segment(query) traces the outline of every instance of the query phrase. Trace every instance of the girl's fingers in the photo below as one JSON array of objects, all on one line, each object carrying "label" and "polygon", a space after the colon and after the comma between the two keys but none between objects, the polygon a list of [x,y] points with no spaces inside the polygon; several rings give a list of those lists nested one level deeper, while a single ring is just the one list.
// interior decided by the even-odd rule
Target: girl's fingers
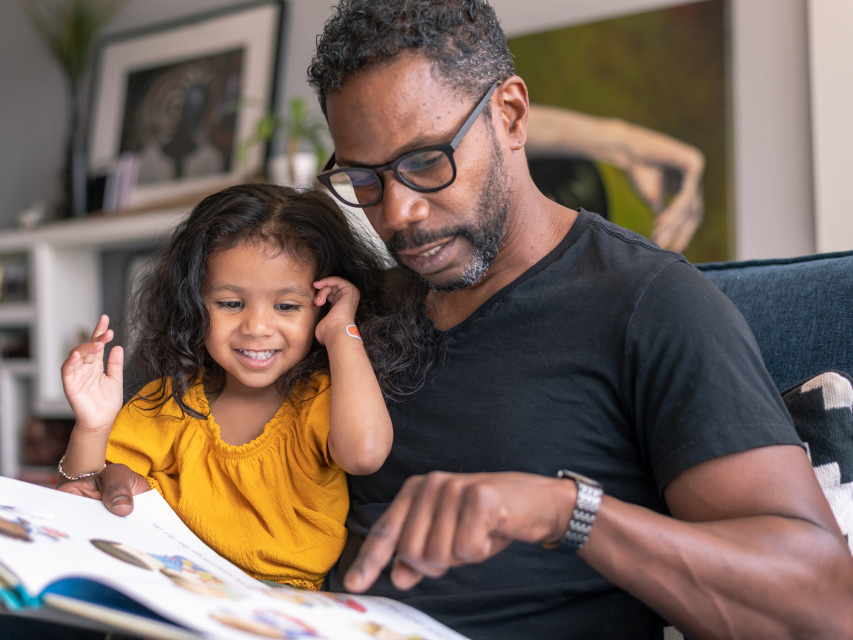
[{"label": "girl's fingers", "polygon": [[88,366],[101,359],[106,343],[97,341],[82,344],[75,348],[63,364],[62,371],[65,374],[69,374],[77,370],[83,366]]},{"label": "girl's fingers", "polygon": [[342,291],[337,285],[325,285],[320,289],[315,297],[315,303],[317,306],[321,306],[327,302],[329,302],[334,305],[336,301],[340,298]]},{"label": "girl's fingers", "polygon": [[109,325],[109,318],[106,314],[102,314],[92,334],[91,339],[93,341],[107,330]]},{"label": "girl's fingers", "polygon": [[79,346],[76,350],[83,358],[86,364],[93,362],[95,358],[100,356],[105,348],[105,342],[90,342]]},{"label": "girl's fingers", "polygon": [[319,290],[315,296],[314,301],[317,306],[323,306],[326,302],[328,298],[329,294],[331,290],[329,287],[324,287]]},{"label": "girl's fingers", "polygon": [[68,375],[75,369],[79,362],[82,357],[78,350],[73,350],[69,356],[63,364],[61,368],[62,375]]},{"label": "girl's fingers", "polygon": [[108,357],[106,368],[106,375],[110,378],[122,380],[124,356],[122,347],[116,345],[111,351]]},{"label": "girl's fingers", "polygon": [[315,282],[314,285],[317,288],[321,288],[331,286],[339,286],[344,283],[348,282],[342,278],[335,276],[330,276]]}]

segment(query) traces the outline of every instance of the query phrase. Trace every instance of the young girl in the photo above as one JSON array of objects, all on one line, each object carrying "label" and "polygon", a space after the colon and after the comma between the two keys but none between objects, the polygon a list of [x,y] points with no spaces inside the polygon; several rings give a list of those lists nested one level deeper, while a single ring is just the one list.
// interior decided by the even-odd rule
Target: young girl
[{"label": "young girl", "polygon": [[67,452],[60,464],[61,483],[95,475],[108,463],[124,463],[159,491],[188,526],[211,547],[255,577],[317,590],[343,548],[348,500],[345,474],[371,474],[383,464],[392,443],[392,428],[383,396],[392,398],[422,373],[428,332],[415,314],[392,310],[384,300],[380,260],[354,236],[337,204],[320,192],[257,184],[233,187],[207,197],[181,223],[144,282],[136,306],[138,331],[134,354],[135,370],[149,383],[122,409],[122,348],[112,348],[104,371],[103,351],[114,335],[103,315],[89,341],[74,350],[62,367],[64,388],[77,420]]}]

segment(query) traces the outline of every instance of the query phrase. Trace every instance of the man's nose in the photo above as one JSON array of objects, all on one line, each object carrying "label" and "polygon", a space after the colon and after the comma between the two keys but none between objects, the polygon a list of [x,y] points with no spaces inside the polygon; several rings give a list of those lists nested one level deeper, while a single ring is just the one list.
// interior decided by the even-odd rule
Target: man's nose
[{"label": "man's nose", "polygon": [[425,220],[429,215],[429,202],[424,198],[424,194],[414,190],[402,183],[394,175],[390,175],[385,178],[384,184],[383,197],[380,204],[381,210],[381,224],[384,228],[393,233],[403,230],[415,223]]}]

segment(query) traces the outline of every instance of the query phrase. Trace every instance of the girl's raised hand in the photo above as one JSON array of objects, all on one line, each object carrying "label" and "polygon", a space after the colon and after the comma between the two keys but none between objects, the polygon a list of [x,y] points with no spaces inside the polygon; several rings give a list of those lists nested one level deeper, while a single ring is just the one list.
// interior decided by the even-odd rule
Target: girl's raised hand
[{"label": "girl's raised hand", "polygon": [[318,290],[314,298],[314,302],[317,306],[321,306],[328,302],[332,305],[328,313],[318,324],[315,331],[315,335],[320,343],[325,345],[332,336],[339,335],[345,335],[347,326],[354,324],[356,311],[360,297],[358,289],[351,282],[339,277],[331,276],[313,283]]},{"label": "girl's raised hand", "polygon": [[90,341],[82,344],[75,348],[63,364],[61,369],[64,391],[74,413],[78,427],[83,431],[94,433],[110,432],[117,414],[123,405],[123,364],[124,356],[122,347],[116,346],[111,349],[105,368],[103,359],[105,347],[114,337],[114,332],[108,328],[109,322],[108,316],[102,315],[94,330]]}]

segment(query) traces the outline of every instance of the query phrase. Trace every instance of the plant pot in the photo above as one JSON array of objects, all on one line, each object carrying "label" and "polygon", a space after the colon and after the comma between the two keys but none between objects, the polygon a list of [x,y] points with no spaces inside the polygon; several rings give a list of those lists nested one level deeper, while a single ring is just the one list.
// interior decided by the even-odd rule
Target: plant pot
[{"label": "plant pot", "polygon": [[58,217],[63,218],[84,217],[87,212],[86,190],[87,186],[87,156],[83,129],[81,125],[81,92],[75,88],[71,88],[69,92],[69,116],[68,129],[65,148],[65,163],[62,175],[62,199],[58,211]]},{"label": "plant pot", "polygon": [[311,152],[299,152],[293,155],[293,166],[291,171],[290,158],[284,154],[270,158],[268,165],[268,172],[270,181],[276,184],[300,188],[305,188],[314,186],[317,169],[317,156]]}]

